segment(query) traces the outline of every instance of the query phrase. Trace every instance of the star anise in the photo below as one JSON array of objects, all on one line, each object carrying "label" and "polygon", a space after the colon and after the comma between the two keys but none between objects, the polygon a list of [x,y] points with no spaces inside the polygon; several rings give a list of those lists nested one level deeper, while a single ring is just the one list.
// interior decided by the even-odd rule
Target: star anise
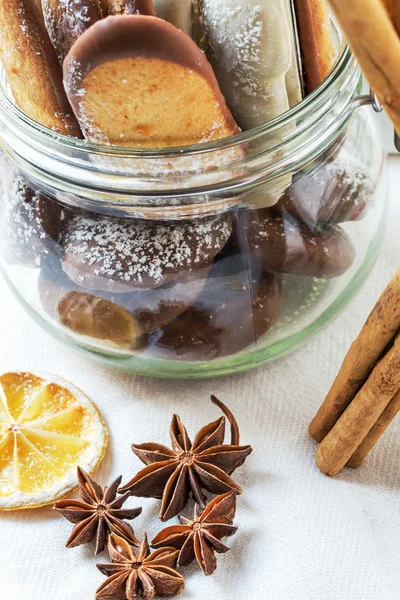
[{"label": "star anise", "polygon": [[205,498],[202,489],[214,494],[221,494],[232,491],[240,494],[242,490],[230,477],[237,467],[241,466],[252,451],[251,446],[239,446],[239,431],[237,423],[229,409],[215,397],[211,395],[211,401],[221,408],[231,424],[231,445],[224,445],[225,429],[225,416],[207,425],[198,432],[192,445],[185,428],[177,415],[173,416],[170,432],[172,443],[172,450],[160,444],[148,443],[132,446],[132,450],[147,466],[143,469],[126,485],[121,488],[119,492],[129,492],[132,496],[162,498],[160,520],[165,521],[180,513],[189,499],[190,491],[201,510],[205,507]]},{"label": "star anise", "polygon": [[210,575],[216,570],[216,560],[215,553],[225,553],[230,549],[220,541],[224,537],[231,536],[236,533],[237,527],[232,525],[236,508],[236,492],[230,492],[213,499],[202,512],[197,505],[195,506],[194,517],[192,521],[183,517],[179,517],[182,524],[165,528],[155,537],[151,545],[155,548],[160,548],[164,546],[173,547],[179,549],[178,566],[185,566],[196,560],[206,575]]},{"label": "star anise", "polygon": [[151,554],[146,535],[138,550],[137,550],[124,539],[115,534],[111,534],[108,543],[108,547],[111,563],[105,564],[96,564],[97,568],[109,578],[96,591],[96,600],[135,600],[140,596],[145,600],[151,600],[157,595],[174,596],[180,593],[184,586],[184,578],[174,569],[178,554],[177,549],[165,547],[154,551]]},{"label": "star anise", "polygon": [[65,546],[70,548],[96,540],[95,554],[98,554],[104,550],[109,532],[113,532],[128,539],[132,543],[138,545],[133,528],[122,519],[134,519],[142,512],[142,508],[125,509],[121,508],[129,496],[128,492],[117,498],[117,493],[122,477],[118,477],[110,486],[103,488],[78,466],[79,491],[82,501],[69,499],[57,501],[53,507],[72,523],[76,524]]}]

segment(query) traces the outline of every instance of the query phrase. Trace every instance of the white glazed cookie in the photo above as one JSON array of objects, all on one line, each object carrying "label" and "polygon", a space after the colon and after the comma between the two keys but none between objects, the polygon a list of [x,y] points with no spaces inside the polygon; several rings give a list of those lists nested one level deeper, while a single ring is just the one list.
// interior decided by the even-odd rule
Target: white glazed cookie
[{"label": "white glazed cookie", "polygon": [[199,0],[199,18],[204,37],[203,42],[205,51],[214,69],[222,91],[237,122],[242,129],[251,129],[281,114],[289,109],[289,101],[286,85],[286,75],[291,67],[293,59],[293,36],[288,18],[288,9],[284,0]]}]

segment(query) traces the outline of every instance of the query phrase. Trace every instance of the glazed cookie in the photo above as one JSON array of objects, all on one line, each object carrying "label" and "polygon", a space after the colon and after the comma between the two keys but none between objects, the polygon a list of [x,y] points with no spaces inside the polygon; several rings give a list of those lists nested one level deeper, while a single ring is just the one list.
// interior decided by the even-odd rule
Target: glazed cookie
[{"label": "glazed cookie", "polygon": [[234,354],[243,350],[253,344],[268,331],[279,316],[282,298],[281,276],[256,269],[250,272],[240,256],[232,256],[220,260],[214,265],[204,290],[189,310],[166,326],[163,331],[155,334],[149,342],[149,349],[145,351],[154,357],[199,361],[205,361]]},{"label": "glazed cookie", "polygon": [[302,100],[305,94],[312,92],[328,74],[334,63],[335,55],[328,14],[326,0],[222,0],[198,0],[198,15],[199,23],[197,40],[204,50],[213,67],[227,103],[240,127],[246,130],[256,127],[280,115]]},{"label": "glazed cookie", "polygon": [[232,230],[231,217],[223,215],[194,220],[189,222],[150,221],[109,218],[97,219],[89,217],[75,216],[68,223],[62,236],[63,253],[62,262],[64,271],[75,283],[88,289],[116,292],[127,292],[144,289],[152,289],[178,279],[209,265],[224,246],[229,238]]},{"label": "glazed cookie", "polygon": [[330,278],[342,275],[350,268],[355,258],[355,251],[349,239],[342,229],[338,227],[329,230],[312,231],[290,215],[278,211],[260,210],[258,211],[244,211],[239,219],[239,227],[243,227],[245,233],[243,235],[247,242],[250,254],[262,263],[267,270],[275,272],[315,277]]},{"label": "glazed cookie", "polygon": [[42,0],[42,8],[45,24],[50,38],[61,64],[73,44],[83,32],[97,21],[103,18],[102,12],[99,0]]},{"label": "glazed cookie", "polygon": [[126,14],[137,14],[152,16],[156,16],[156,12],[152,0],[101,0],[104,17],[111,15]]},{"label": "glazed cookie", "polygon": [[56,251],[58,241],[61,229],[62,217],[62,210],[59,204],[35,191],[31,188],[25,178],[17,174],[13,179],[9,188],[4,190],[5,198],[5,212],[3,242],[5,246],[6,255],[9,261],[18,264],[34,267],[39,267],[43,257],[51,251]]},{"label": "glazed cookie", "polygon": [[64,63],[64,82],[67,94],[86,137],[89,141],[136,147],[160,147],[185,145],[214,140],[229,136],[239,131],[220,91],[212,69],[203,53],[191,39],[169,23],[155,17],[139,15],[121,15],[108,17],[92,26],[74,44]]},{"label": "glazed cookie", "polygon": [[190,274],[186,277],[155,289],[121,294],[110,294],[106,292],[96,291],[89,292],[74,284],[63,271],[57,257],[51,256],[46,259],[39,280],[39,291],[43,306],[48,314],[76,333],[82,335],[136,348],[144,344],[144,336],[161,328],[188,309],[193,303],[204,287],[211,267],[206,267]]},{"label": "glazed cookie", "polygon": [[344,222],[356,220],[363,214],[374,192],[372,183],[362,166],[346,161],[333,161],[331,162],[322,162],[309,172],[301,174],[294,178],[292,184],[283,195],[277,206],[304,223],[311,229],[326,225],[333,225]]},{"label": "glazed cookie", "polygon": [[291,26],[284,0],[199,0],[199,20],[202,39],[200,41],[213,68],[228,105],[240,127],[247,130],[264,123],[289,109],[289,101],[286,85],[286,76],[292,64],[293,56],[293,42]]},{"label": "glazed cookie", "polygon": [[0,0],[0,58],[6,72],[10,86],[17,104],[27,115],[42,125],[61,133],[81,138],[81,131],[67,99],[62,82],[62,71],[55,52],[44,25],[43,20],[35,0]]}]

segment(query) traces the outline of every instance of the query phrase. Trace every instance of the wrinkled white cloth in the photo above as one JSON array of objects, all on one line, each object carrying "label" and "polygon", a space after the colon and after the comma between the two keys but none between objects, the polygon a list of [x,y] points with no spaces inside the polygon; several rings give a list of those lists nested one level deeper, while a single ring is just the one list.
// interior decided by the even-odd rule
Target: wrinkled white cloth
[{"label": "wrinkled white cloth", "polygon": [[[363,289],[336,321],[297,352],[272,364],[244,374],[206,381],[160,381],[147,379],[101,367],[55,341],[40,329],[24,311],[0,279],[0,369],[13,365],[18,369],[45,369],[71,380],[97,402],[107,422],[111,436],[110,447],[96,478],[103,484],[122,473],[126,482],[142,465],[130,450],[130,444],[151,441],[169,444],[168,428],[172,413],[178,413],[192,435],[203,425],[220,416],[218,409],[209,402],[210,393],[214,393],[229,405],[238,418],[243,443],[252,443],[254,452],[234,476],[245,492],[238,499],[237,519],[238,533],[228,541],[231,551],[218,557],[218,571],[208,579],[196,568],[186,568],[187,581],[181,600],[396,600],[400,597],[400,416],[385,434],[365,464],[358,471],[346,471],[333,480],[320,474],[314,463],[315,444],[308,438],[307,427],[329,388],[351,342],[357,334],[374,303],[400,263],[400,202],[397,194],[400,184],[400,158],[391,159],[391,216],[382,254]],[[94,558],[92,546],[68,550],[63,546],[73,526],[49,508],[0,514],[0,600],[91,600],[104,577],[95,567],[96,562],[106,562],[106,554]],[[139,537],[146,530],[153,537],[162,526],[157,518],[158,501],[131,498],[127,506],[144,505],[143,514],[133,524]]]}]

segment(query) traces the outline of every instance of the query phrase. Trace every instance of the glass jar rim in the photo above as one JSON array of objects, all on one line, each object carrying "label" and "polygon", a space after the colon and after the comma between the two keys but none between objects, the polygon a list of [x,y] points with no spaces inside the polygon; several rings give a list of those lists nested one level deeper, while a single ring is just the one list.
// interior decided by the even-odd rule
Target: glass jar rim
[{"label": "glass jar rim", "polygon": [[139,159],[148,158],[171,158],[184,156],[195,156],[217,150],[233,148],[272,134],[277,130],[289,125],[296,120],[303,120],[313,114],[313,107],[316,102],[322,103],[329,98],[332,85],[355,64],[355,60],[347,43],[342,42],[341,51],[333,68],[321,85],[299,103],[281,115],[252,129],[244,131],[233,136],[214,141],[197,144],[173,147],[151,149],[147,148],[128,148],[95,143],[65,135],[54,131],[42,125],[30,117],[11,99],[4,82],[0,82],[0,108],[8,113],[14,121],[18,121],[18,126],[23,128],[26,134],[33,133],[44,140],[51,140],[52,145],[58,147],[61,154],[64,150],[76,150],[80,152],[104,156]]}]

